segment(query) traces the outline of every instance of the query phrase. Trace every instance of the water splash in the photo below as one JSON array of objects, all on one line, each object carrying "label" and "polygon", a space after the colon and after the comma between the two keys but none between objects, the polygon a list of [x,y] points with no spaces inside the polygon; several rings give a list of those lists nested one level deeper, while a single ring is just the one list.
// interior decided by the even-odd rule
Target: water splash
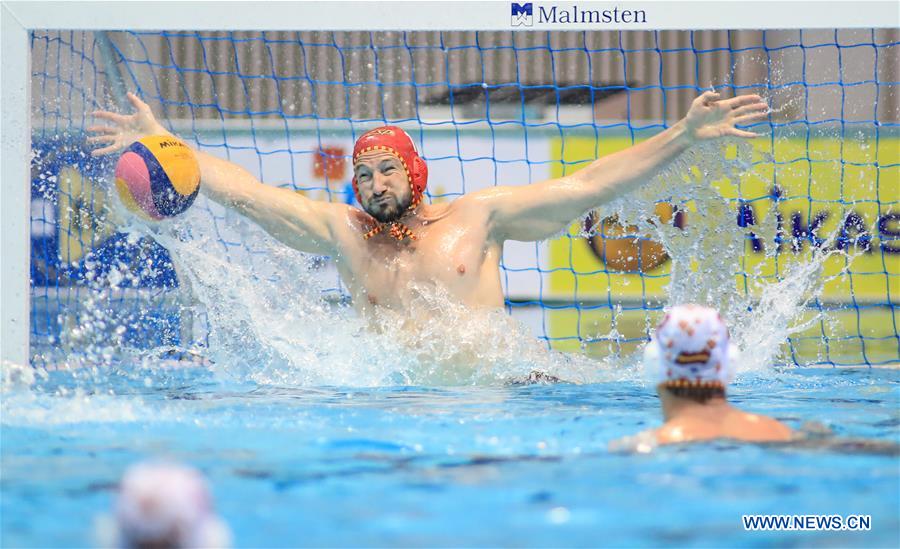
[{"label": "water splash", "polygon": [[157,411],[144,405],[143,399],[131,396],[123,398],[111,391],[103,393],[89,390],[71,383],[55,388],[49,387],[49,374],[45,370],[4,361],[0,367],[0,419],[3,425],[60,425],[87,422],[129,422],[158,415]]},{"label": "water splash", "polygon": [[[615,214],[625,225],[632,225],[662,244],[671,261],[671,274],[664,308],[683,303],[699,303],[719,309],[731,328],[732,337],[741,349],[747,350],[738,366],[739,371],[766,370],[779,361],[788,337],[804,330],[822,319],[821,313],[809,316],[808,303],[820,295],[826,281],[822,276],[826,260],[838,252],[830,248],[837,235],[837,227],[821,247],[814,247],[807,258],[790,263],[775,278],[762,276],[763,261],[751,269],[744,267],[746,229],[732,222],[738,213],[713,183],[724,181],[725,185],[738,186],[742,175],[751,168],[752,149],[748,143],[725,140],[718,143],[706,143],[693,148],[633,195],[615,200],[598,210],[598,220]],[[690,222],[681,229],[660,222],[652,208],[660,201],[691,203]],[[774,207],[753,229],[766,242],[776,242],[780,236]],[[735,285],[735,274],[742,271],[751,282],[748,292],[739,291]],[[776,245],[765,249],[765,259],[774,259],[780,252]],[[737,154],[730,158],[726,151],[734,146]]]},{"label": "water splash", "polygon": [[397,384],[428,385],[455,385],[503,383],[539,371],[575,382],[598,380],[603,364],[548,351],[526,328],[501,311],[473,310],[454,300],[446,290],[432,284],[411,284],[408,309],[402,313],[380,308],[372,319],[362,319],[349,305],[326,301],[328,281],[317,275],[320,259],[285,248],[242,219],[228,219],[229,225],[240,234],[241,241],[254,243],[251,258],[239,259],[215,252],[222,239],[199,214],[185,219],[182,228],[190,227],[190,239],[177,230],[157,235],[188,279],[194,297],[193,314],[205,318],[210,339],[207,352],[214,371],[226,378],[270,385],[318,385],[375,386]]}]

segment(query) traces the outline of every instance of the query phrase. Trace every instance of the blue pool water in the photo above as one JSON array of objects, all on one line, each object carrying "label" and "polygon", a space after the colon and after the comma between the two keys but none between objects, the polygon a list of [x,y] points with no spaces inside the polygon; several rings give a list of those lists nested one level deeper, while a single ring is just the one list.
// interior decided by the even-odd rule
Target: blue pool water
[{"label": "blue pool water", "polygon": [[[642,381],[622,380],[596,384],[426,388],[405,386],[370,388],[294,387],[220,381],[204,369],[197,367],[105,374],[55,372],[31,385],[6,383],[2,405],[2,539],[3,547],[61,547],[91,545],[96,518],[111,509],[117,481],[128,465],[147,458],[169,457],[197,467],[210,478],[218,510],[232,528],[236,546],[793,546],[896,546],[900,529],[900,469],[896,452],[872,453],[720,442],[658,449],[648,454],[610,453],[608,442],[661,423],[657,398]],[[841,437],[863,437],[900,444],[900,369],[793,369],[744,375],[734,384],[730,400],[744,408],[773,415],[796,427],[807,421],[820,421]],[[744,532],[741,514],[871,514],[873,527],[867,532]]]}]

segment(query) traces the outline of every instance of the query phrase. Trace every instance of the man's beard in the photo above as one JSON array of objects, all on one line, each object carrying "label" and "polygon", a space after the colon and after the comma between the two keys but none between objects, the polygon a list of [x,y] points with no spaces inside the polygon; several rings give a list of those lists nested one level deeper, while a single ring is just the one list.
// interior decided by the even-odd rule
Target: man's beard
[{"label": "man's beard", "polygon": [[390,223],[399,220],[411,204],[412,198],[410,195],[402,204],[395,199],[384,202],[376,202],[370,201],[365,211],[381,223]]}]

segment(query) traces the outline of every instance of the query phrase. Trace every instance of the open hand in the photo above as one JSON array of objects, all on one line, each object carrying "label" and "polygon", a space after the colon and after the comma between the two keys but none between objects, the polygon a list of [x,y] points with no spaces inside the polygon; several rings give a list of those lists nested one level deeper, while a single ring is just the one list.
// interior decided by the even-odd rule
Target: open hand
[{"label": "open hand", "polygon": [[172,135],[155,118],[149,106],[134,94],[129,92],[127,98],[137,111],[129,116],[107,111],[94,111],[93,116],[113,122],[114,126],[93,126],[86,129],[90,132],[100,134],[88,138],[87,142],[93,144],[105,144],[105,146],[92,151],[92,156],[99,156],[117,152],[127,147],[137,140],[149,135]]},{"label": "open hand", "polygon": [[747,125],[754,122],[765,119],[769,112],[768,106],[759,95],[744,95],[722,100],[717,92],[707,91],[694,100],[684,120],[689,135],[696,140],[704,140],[730,136],[745,138],[756,138],[757,134],[736,128],[735,125]]}]

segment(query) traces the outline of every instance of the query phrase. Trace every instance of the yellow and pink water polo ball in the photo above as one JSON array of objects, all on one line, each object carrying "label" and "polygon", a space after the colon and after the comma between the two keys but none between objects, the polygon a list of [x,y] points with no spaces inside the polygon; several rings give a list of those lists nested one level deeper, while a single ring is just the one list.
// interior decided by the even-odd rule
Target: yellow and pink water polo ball
[{"label": "yellow and pink water polo ball", "polygon": [[115,169],[116,186],[122,201],[128,209],[146,218],[159,220],[177,215],[186,210],[194,201],[199,191],[200,177],[200,168],[194,153],[185,143],[171,136],[147,136],[129,146],[119,159]]}]

